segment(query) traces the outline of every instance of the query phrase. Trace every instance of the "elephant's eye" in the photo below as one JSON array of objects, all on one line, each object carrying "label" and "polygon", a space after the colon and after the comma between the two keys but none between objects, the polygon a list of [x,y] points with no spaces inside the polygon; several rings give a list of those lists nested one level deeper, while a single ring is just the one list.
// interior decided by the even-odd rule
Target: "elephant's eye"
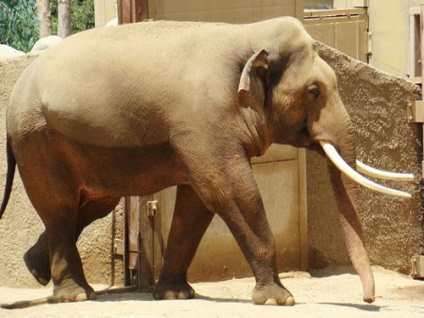
[{"label": "elephant's eye", "polygon": [[307,87],[307,89],[308,95],[312,97],[312,99],[317,99],[319,97],[320,93],[318,86],[316,84],[312,84]]}]

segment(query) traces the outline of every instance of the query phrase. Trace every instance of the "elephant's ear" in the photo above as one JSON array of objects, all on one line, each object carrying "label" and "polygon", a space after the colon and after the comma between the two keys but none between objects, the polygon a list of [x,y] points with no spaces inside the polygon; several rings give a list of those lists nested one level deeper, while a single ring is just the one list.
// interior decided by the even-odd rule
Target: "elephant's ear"
[{"label": "elephant's ear", "polygon": [[265,92],[265,74],[268,69],[267,59],[268,57],[268,52],[264,49],[258,52],[257,52],[250,57],[243,69],[240,80],[239,85],[238,92],[238,96],[239,104],[243,106],[252,106],[251,104],[253,103],[261,105],[264,105],[266,93]]}]

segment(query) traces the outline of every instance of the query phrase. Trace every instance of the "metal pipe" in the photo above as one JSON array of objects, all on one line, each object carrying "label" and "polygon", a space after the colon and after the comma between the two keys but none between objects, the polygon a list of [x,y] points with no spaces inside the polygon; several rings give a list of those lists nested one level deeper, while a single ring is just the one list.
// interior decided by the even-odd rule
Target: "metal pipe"
[{"label": "metal pipe", "polygon": [[[421,76],[421,80],[422,98],[424,95],[424,20],[424,4],[421,4],[420,7],[420,56]],[[423,151],[422,172],[422,177],[424,177],[424,138],[423,140]],[[424,125],[422,124],[423,135],[424,137]]]}]

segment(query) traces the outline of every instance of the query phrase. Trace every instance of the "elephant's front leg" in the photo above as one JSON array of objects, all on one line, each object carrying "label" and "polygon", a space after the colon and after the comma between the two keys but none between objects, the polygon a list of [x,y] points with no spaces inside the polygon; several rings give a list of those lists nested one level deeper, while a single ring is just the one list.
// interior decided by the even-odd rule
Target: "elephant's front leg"
[{"label": "elephant's front leg", "polygon": [[278,276],[276,260],[276,250],[274,241],[265,213],[262,201],[258,189],[251,172],[244,171],[239,179],[232,181],[235,183],[232,191],[232,195],[224,205],[220,204],[217,208],[217,212],[222,218],[228,226],[234,236],[251,267],[256,280],[256,285],[252,294],[252,300],[254,304],[283,305],[291,306],[295,304],[294,298],[288,290],[282,285]]},{"label": "elephant's front leg", "polygon": [[211,221],[213,217],[213,213],[208,210],[190,185],[180,185],[177,190],[177,195],[174,214],[163,265],[159,280],[155,287],[154,296],[155,299],[184,299],[193,298],[195,294],[194,289],[187,283],[187,270],[194,256],[202,237]]},{"label": "elephant's front leg", "polygon": [[[195,142],[202,142],[191,137],[190,142],[186,141],[183,145],[189,145],[189,149],[183,149],[179,151],[188,173],[192,186],[207,208],[220,216],[227,225],[237,241],[256,278],[256,284],[252,297],[254,304],[271,304],[290,305],[294,304],[293,296],[284,288],[279,279],[277,271],[275,243],[266,217],[262,200],[250,166],[250,162],[246,157],[244,149],[237,145],[231,147],[227,139],[224,149],[213,149],[213,144],[208,148],[201,144],[194,148]],[[223,145],[219,141],[215,139],[217,145]]]}]

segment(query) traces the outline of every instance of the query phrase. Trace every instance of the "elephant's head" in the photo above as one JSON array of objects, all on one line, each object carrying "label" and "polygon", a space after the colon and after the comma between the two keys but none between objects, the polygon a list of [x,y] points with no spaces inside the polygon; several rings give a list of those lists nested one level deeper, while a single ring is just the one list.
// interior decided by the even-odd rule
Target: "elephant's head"
[{"label": "elephant's head", "polygon": [[355,182],[377,191],[403,197],[411,197],[407,193],[381,186],[360,175],[356,170],[377,177],[389,179],[410,179],[414,177],[409,174],[395,174],[377,170],[356,161],[354,131],[351,121],[339,95],[335,73],[326,62],[319,57],[314,40],[306,32],[300,24],[294,24],[294,32],[287,32],[291,36],[268,47],[264,47],[252,55],[244,67],[239,86],[239,104],[246,109],[256,108],[263,118],[263,132],[269,145],[272,142],[310,148],[317,150],[329,158],[331,179],[339,207],[341,220],[351,261],[361,278],[364,289],[364,300],[368,302],[374,301],[374,281],[368,258],[362,240],[362,231],[358,215],[360,205],[357,199]]}]

